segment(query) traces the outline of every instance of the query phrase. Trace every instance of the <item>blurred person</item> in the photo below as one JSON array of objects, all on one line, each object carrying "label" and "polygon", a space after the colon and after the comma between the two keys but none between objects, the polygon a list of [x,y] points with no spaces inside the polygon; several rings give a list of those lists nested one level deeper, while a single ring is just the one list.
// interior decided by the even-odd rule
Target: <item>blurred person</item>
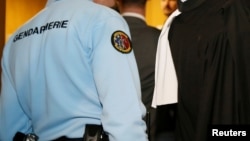
[{"label": "blurred person", "polygon": [[151,108],[153,95],[154,83],[155,61],[157,46],[158,39],[160,34],[160,30],[159,30],[154,27],[147,25],[145,18],[145,9],[147,0],[118,0],[119,11],[124,18],[128,23],[131,34],[133,50],[134,50],[136,60],[139,71],[141,86],[142,96],[142,100],[146,108],[149,115],[147,120],[148,122],[148,129],[149,135],[151,140],[154,141],[156,124],[155,115],[155,110]]},{"label": "blurred person", "polygon": [[[166,20],[177,8],[177,0],[160,0],[160,7],[163,13],[166,17]],[[163,25],[158,25],[157,27],[158,29],[162,29]]]},{"label": "blurred person", "polygon": [[[221,124],[219,131],[241,130],[245,131],[250,130],[243,127],[250,124],[250,74],[248,70],[250,70],[249,57],[250,51],[249,47],[250,41],[250,0],[178,0],[178,10],[171,14],[164,26],[159,39],[156,63],[156,82],[153,101],[153,106],[156,107],[168,104],[177,103],[177,113],[176,136],[176,141],[209,141],[218,139],[212,137],[212,129]],[[235,140],[248,139],[248,138],[234,137]],[[219,138],[223,141],[223,136]]]},{"label": "blurred person", "polygon": [[177,9],[177,0],[161,0],[160,4],[161,8],[162,11],[165,16],[168,17]]},{"label": "blurred person", "polygon": [[94,2],[100,4],[111,8],[118,12],[119,12],[118,5],[117,6],[118,2],[117,0],[93,0]]},{"label": "blurred person", "polygon": [[116,12],[106,7],[96,4],[90,0],[48,0],[46,7],[17,30],[5,45],[2,60],[2,86],[0,98],[0,141],[18,140],[36,140],[47,141],[49,140],[60,141],[64,140],[71,141],[83,140],[83,135],[85,137],[93,133],[85,135],[93,130],[97,134],[103,131],[107,135],[110,141],[147,141],[146,125],[143,119],[146,112],[145,107],[141,101],[140,82],[138,71],[134,54],[130,40],[130,34],[128,26],[124,19]]}]

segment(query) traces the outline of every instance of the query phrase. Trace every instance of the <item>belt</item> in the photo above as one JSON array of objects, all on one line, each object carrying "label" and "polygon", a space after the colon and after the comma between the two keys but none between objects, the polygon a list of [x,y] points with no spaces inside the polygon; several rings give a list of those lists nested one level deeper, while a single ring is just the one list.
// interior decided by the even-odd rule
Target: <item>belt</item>
[{"label": "belt", "polygon": [[63,136],[54,140],[51,141],[83,141],[83,138],[69,138],[65,136]]},{"label": "belt", "polygon": [[[26,135],[26,134],[19,132],[17,132],[14,137],[13,140],[14,141],[38,141],[38,139],[39,137],[32,133]],[[69,138],[65,136],[63,136],[58,138],[54,140],[51,141],[83,141],[83,138]]]},{"label": "belt", "polygon": [[[69,138],[65,136],[63,136],[53,140],[51,141],[109,141],[108,136],[103,130],[102,126],[100,125],[87,124],[85,129],[85,133],[83,137],[84,138]],[[38,141],[39,137],[36,135],[32,133],[26,134],[19,132],[17,132],[14,137],[13,140],[14,141]]]}]

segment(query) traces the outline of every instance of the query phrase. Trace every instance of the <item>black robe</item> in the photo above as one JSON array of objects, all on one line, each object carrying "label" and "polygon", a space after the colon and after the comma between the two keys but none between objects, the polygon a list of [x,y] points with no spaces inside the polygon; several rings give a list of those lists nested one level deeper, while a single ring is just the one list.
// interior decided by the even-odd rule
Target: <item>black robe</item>
[{"label": "black robe", "polygon": [[211,125],[233,125],[250,124],[250,0],[195,0],[200,3],[193,7],[192,4],[186,5],[179,2],[179,8],[183,13],[176,17],[170,27],[169,36],[170,46],[177,75],[178,83],[178,99],[177,114],[176,137],[176,141],[208,141],[207,137],[210,132],[208,127]]}]

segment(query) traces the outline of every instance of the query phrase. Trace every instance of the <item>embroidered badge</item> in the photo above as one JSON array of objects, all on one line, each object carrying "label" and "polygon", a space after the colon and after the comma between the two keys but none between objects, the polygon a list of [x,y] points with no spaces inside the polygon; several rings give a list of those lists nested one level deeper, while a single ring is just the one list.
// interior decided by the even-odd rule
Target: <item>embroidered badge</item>
[{"label": "embroidered badge", "polygon": [[118,51],[123,53],[127,53],[131,52],[132,49],[131,42],[127,34],[122,31],[115,31],[112,35],[111,40],[112,44],[117,51],[118,49]]}]

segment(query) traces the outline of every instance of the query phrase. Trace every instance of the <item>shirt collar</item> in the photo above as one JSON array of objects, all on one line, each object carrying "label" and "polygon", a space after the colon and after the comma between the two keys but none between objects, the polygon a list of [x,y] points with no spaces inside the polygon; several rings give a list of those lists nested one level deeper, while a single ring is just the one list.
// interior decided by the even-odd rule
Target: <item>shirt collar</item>
[{"label": "shirt collar", "polygon": [[121,14],[123,15],[121,16],[129,16],[138,18],[143,20],[144,21],[145,21],[145,17],[140,14],[132,12],[126,12]]},{"label": "shirt collar", "polygon": [[[47,0],[46,6],[48,6],[52,3],[53,3],[60,0]],[[89,0],[92,1],[94,0]]]}]

